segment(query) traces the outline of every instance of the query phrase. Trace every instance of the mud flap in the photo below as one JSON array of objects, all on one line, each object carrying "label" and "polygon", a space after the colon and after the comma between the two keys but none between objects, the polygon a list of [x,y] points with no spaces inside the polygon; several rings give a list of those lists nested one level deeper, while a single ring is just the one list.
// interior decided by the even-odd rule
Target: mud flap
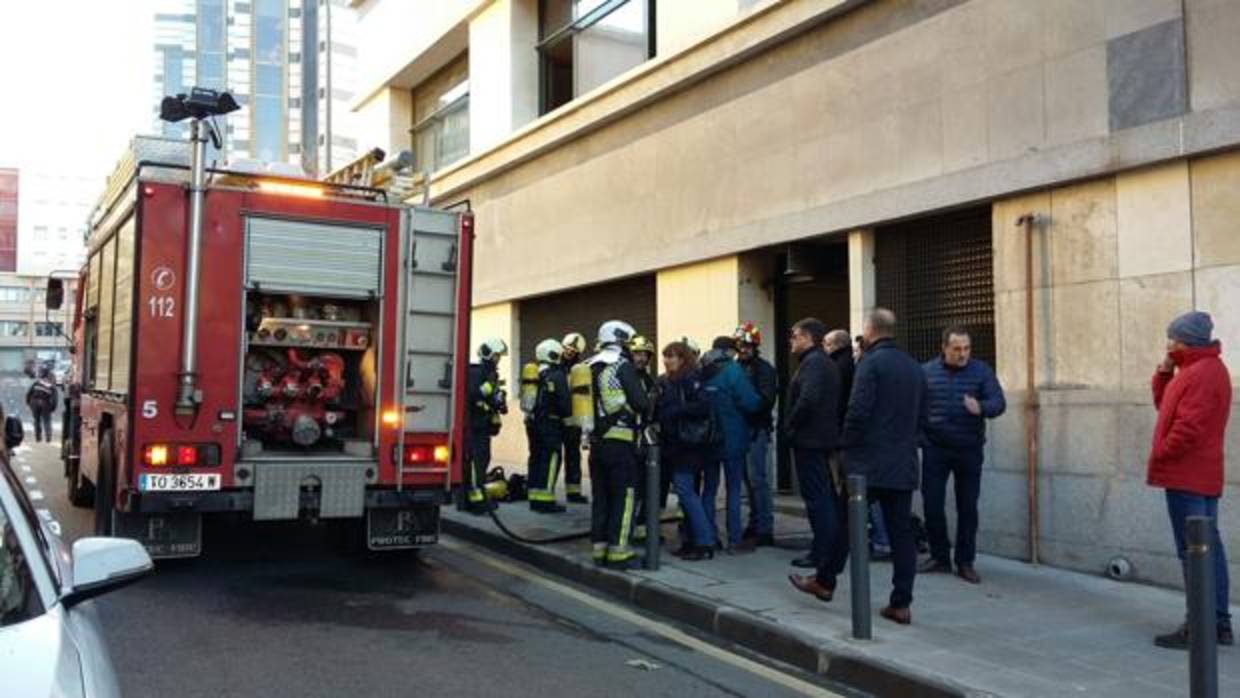
[{"label": "mud flap", "polygon": [[113,512],[113,536],[134,539],[144,546],[152,558],[176,558],[197,557],[201,552],[202,529],[201,514],[184,512],[148,514]]},{"label": "mud flap", "polygon": [[439,505],[424,505],[411,508],[399,509],[367,509],[367,542],[369,550],[395,550],[412,548],[436,544],[439,538]]}]

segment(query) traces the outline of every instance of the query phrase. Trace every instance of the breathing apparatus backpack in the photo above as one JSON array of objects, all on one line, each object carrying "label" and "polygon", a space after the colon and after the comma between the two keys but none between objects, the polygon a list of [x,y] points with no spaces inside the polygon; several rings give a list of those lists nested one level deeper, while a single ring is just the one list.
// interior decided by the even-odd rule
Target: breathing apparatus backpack
[{"label": "breathing apparatus backpack", "polygon": [[521,370],[519,399],[521,411],[527,416],[532,415],[537,405],[540,378],[538,363],[530,362],[523,365]]},{"label": "breathing apparatus backpack", "polygon": [[568,421],[569,425],[580,429],[586,433],[592,432],[594,425],[594,412],[593,377],[590,365],[584,362],[573,365],[569,372],[569,383],[571,396],[572,414]]}]

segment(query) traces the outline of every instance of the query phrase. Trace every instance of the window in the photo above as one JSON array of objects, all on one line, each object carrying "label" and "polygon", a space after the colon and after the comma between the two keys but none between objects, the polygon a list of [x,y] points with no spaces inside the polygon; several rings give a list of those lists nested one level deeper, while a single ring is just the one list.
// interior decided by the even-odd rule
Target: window
[{"label": "window", "polygon": [[540,0],[540,42],[538,46],[541,60],[541,113],[547,113],[653,57],[655,52],[653,0]]},{"label": "window", "polygon": [[30,289],[26,287],[10,286],[0,286],[0,302],[17,303],[26,303],[30,301]]},{"label": "window", "polygon": [[43,609],[36,590],[30,566],[17,538],[15,529],[1,507],[0,510],[0,627],[12,625],[28,620],[41,614]]},{"label": "window", "polygon": [[[183,79],[183,55],[180,47],[172,46],[163,49],[163,75],[164,95],[174,95],[186,92]],[[162,133],[166,137],[177,138],[182,137],[184,129],[182,124],[167,122],[161,122]]]},{"label": "window", "polygon": [[[197,19],[196,86],[219,90],[224,90],[227,86],[227,18],[225,0],[197,0]],[[208,161],[219,160],[222,154],[214,146],[214,142],[208,142]],[[167,75],[167,56],[165,55],[165,75]]]},{"label": "window", "polygon": [[419,171],[434,172],[466,156],[469,151],[469,100],[468,55],[462,54],[443,69],[414,89],[414,104],[415,124],[412,130],[416,162],[415,169]]},{"label": "window", "polygon": [[24,337],[28,336],[29,326],[28,322],[21,321],[4,320],[0,322],[0,337]]},{"label": "window", "polygon": [[135,234],[134,221],[131,219],[119,229],[117,235],[118,249],[116,267],[115,298],[113,316],[113,329],[111,360],[112,366],[111,384],[113,392],[128,392],[131,359],[134,271],[134,240]]},{"label": "window", "polygon": [[286,9],[284,0],[258,0],[253,4],[254,16],[252,47],[253,63],[253,98],[250,111],[253,146],[252,156],[261,161],[273,162],[284,160],[287,139],[285,111],[286,51]]},{"label": "window", "polygon": [[95,390],[111,390],[113,319],[115,292],[115,263],[117,239],[114,235],[97,254],[101,260],[100,268],[99,301],[97,320],[97,346],[95,354],[95,370],[92,386]]}]

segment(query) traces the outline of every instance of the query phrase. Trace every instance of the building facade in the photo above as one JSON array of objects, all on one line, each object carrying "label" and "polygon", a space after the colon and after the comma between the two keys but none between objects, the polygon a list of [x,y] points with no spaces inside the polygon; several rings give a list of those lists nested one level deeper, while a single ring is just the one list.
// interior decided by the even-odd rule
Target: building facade
[{"label": "building facade", "polygon": [[[537,341],[619,316],[662,343],[685,335],[706,343],[744,319],[757,322],[783,375],[792,367],[783,338],[790,322],[810,314],[857,334],[867,309],[887,305],[900,316],[900,341],[922,360],[934,357],[942,327],[959,322],[972,328],[977,355],[994,364],[1009,396],[1009,411],[991,424],[983,489],[981,546],[990,553],[1024,558],[1036,539],[1041,562],[1098,573],[1116,556],[1128,557],[1138,578],[1175,585],[1181,579],[1160,493],[1145,486],[1144,471],[1155,418],[1148,387],[1171,317],[1195,307],[1212,312],[1236,385],[1240,385],[1240,105],[1240,3],[1217,0],[1026,2],[1022,0],[711,0],[702,2],[470,0],[429,4],[368,0],[358,4],[363,70],[357,110],[366,137],[389,149],[413,148],[427,176],[431,203],[466,204],[476,213],[473,336],[504,336],[519,351],[502,367],[510,385]],[[515,416],[496,445],[497,458],[524,463],[524,436]],[[1233,457],[1220,516],[1235,521],[1240,474]],[[1037,452],[1026,450],[1029,406],[1037,406]],[[1225,544],[1240,551],[1240,527],[1225,526]],[[1240,428],[1232,427],[1228,453],[1240,453]],[[1233,586],[1240,593],[1240,559],[1233,558]],[[787,457],[780,458],[780,481],[790,483]]]},{"label": "building facade", "polygon": [[0,168],[0,272],[16,272],[19,216],[20,176],[16,168]]},{"label": "building facade", "polygon": [[67,359],[69,341],[65,334],[70,331],[73,305],[75,298],[75,282],[67,282],[64,305],[58,311],[48,311],[45,302],[46,277],[22,275],[11,273],[0,273],[0,375],[22,374],[36,362],[62,362]]},{"label": "building facade", "polygon": [[160,0],[155,18],[155,73],[152,116],[155,132],[170,137],[186,137],[186,124],[168,124],[158,119],[159,103],[165,95],[187,92],[193,85],[232,92],[242,109],[221,119],[224,132],[223,159],[233,161],[242,159],[295,164],[311,175],[321,175],[352,160],[359,151],[348,105],[355,97],[357,48],[354,15],[346,0],[253,0],[245,3],[228,0]]},{"label": "building facade", "polygon": [[84,262],[86,226],[91,207],[98,197],[102,180],[66,172],[49,173],[36,170],[23,170],[22,183],[19,199],[21,215],[18,225],[16,265],[15,271],[26,276],[45,276],[53,272],[71,273],[78,271]]}]

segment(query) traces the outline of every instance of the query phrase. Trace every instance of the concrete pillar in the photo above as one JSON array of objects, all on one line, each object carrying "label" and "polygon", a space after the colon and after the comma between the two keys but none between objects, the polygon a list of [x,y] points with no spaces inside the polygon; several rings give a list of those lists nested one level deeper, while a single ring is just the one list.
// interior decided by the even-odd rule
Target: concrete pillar
[{"label": "concrete pillar", "polygon": [[740,319],[741,269],[739,256],[732,256],[663,270],[657,272],[657,336],[666,343],[685,335],[697,342],[704,352],[714,337],[732,332]]},{"label": "concrete pillar", "polygon": [[537,42],[537,0],[496,0],[469,22],[470,125],[470,153],[479,153],[502,141],[515,131],[538,116],[538,62],[534,46]]},{"label": "concrete pillar", "polygon": [[876,306],[876,289],[874,257],[875,251],[875,233],[873,229],[862,229],[849,232],[848,240],[849,292],[851,334],[855,336],[861,334],[865,315]]}]

